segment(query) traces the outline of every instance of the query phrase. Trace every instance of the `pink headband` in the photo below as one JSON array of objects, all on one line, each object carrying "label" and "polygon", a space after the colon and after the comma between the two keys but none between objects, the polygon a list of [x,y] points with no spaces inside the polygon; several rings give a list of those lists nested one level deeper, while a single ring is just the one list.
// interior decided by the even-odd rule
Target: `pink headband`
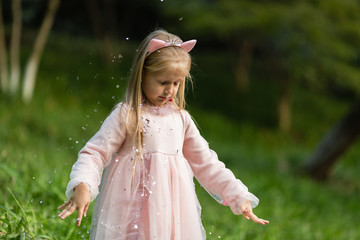
[{"label": "pink headband", "polygon": [[175,46],[183,48],[186,52],[190,52],[195,45],[196,44],[196,40],[191,40],[181,43],[166,43],[165,41],[157,39],[152,39],[149,44],[148,47],[148,51],[147,56],[148,56],[155,51],[165,47]]}]

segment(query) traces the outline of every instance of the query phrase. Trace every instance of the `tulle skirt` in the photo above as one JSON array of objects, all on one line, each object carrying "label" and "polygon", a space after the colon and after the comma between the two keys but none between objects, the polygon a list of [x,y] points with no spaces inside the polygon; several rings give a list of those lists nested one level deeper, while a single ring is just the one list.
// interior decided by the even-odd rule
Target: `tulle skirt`
[{"label": "tulle skirt", "polygon": [[193,174],[189,165],[185,158],[179,154],[166,154],[157,152],[144,154],[144,164],[138,163],[134,166],[132,155],[128,155],[121,158],[114,158],[112,162],[106,170],[102,180],[100,193],[96,201],[92,222],[91,233],[90,239],[103,240],[107,239],[116,240],[139,240],[158,239],[163,240],[206,239],[206,234],[201,222],[201,207],[198,201],[195,191],[195,186],[193,180]]}]

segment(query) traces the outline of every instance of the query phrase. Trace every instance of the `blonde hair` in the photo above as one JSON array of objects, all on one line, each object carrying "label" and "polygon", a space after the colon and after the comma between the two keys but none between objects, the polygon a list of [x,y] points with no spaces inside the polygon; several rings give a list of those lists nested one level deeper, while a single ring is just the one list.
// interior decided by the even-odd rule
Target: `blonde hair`
[{"label": "blonde hair", "polygon": [[133,137],[133,142],[136,155],[134,162],[134,170],[139,159],[144,165],[142,152],[143,144],[143,140],[141,118],[141,114],[142,98],[143,94],[142,89],[142,81],[144,74],[149,73],[157,74],[162,73],[170,74],[179,71],[185,75],[186,77],[185,81],[181,81],[174,103],[179,109],[185,109],[185,87],[186,79],[192,83],[190,74],[191,62],[191,56],[183,49],[181,47],[173,46],[162,48],[148,55],[148,46],[151,39],[157,39],[162,40],[168,43],[182,43],[182,41],[179,37],[164,30],[156,30],[149,34],[141,43],[137,51],[132,67],[127,89],[125,93],[125,97],[123,106],[126,106],[126,125],[128,133]]}]

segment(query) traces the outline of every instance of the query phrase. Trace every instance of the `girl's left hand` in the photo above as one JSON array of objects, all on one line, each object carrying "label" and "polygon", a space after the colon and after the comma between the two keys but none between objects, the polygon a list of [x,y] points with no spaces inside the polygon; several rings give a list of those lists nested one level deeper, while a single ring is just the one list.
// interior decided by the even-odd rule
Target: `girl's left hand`
[{"label": "girl's left hand", "polygon": [[240,211],[243,215],[245,219],[249,220],[250,219],[256,223],[258,223],[262,225],[268,224],[270,222],[267,220],[261,219],[259,218],[253,213],[250,201],[248,199],[247,201],[240,205]]}]

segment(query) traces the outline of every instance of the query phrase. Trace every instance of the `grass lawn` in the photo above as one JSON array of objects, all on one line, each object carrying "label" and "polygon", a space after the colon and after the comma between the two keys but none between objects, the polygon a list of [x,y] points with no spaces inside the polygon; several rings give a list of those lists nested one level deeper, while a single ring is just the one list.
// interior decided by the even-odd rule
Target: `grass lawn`
[{"label": "grass lawn", "polygon": [[[333,175],[328,182],[318,183],[298,174],[301,165],[311,153],[322,136],[341,116],[347,109],[349,103],[344,102],[296,87],[293,93],[293,130],[288,134],[281,134],[273,127],[260,121],[251,121],[246,117],[237,119],[219,110],[196,103],[197,92],[210,91],[200,79],[189,102],[189,110],[197,121],[203,135],[222,160],[249,188],[260,200],[260,205],[254,210],[258,216],[270,220],[270,224],[266,226],[258,225],[239,216],[234,216],[229,209],[218,204],[197,184],[197,190],[200,202],[203,207],[202,218],[208,239],[243,240],[247,239],[292,240],[319,240],[360,239],[360,233],[358,215],[360,208],[360,178],[357,174],[360,170],[360,148],[358,142],[344,155],[333,171]],[[78,152],[85,143],[97,130],[116,102],[121,98],[129,65],[132,60],[129,54],[113,54],[116,61],[109,64],[102,63],[97,54],[93,44],[72,40],[71,46],[68,39],[52,38],[42,62],[37,84],[36,95],[29,106],[0,94],[0,195],[0,239],[88,239],[91,219],[91,210],[78,229],[75,225],[76,219],[75,215],[63,221],[57,217],[57,207],[66,200],[64,192],[69,178],[70,171]],[[211,78],[216,69],[203,65],[205,57],[199,55],[197,64],[205,74],[202,78]],[[258,117],[250,107],[238,107],[243,113]],[[263,84],[259,80],[254,86]]]}]

